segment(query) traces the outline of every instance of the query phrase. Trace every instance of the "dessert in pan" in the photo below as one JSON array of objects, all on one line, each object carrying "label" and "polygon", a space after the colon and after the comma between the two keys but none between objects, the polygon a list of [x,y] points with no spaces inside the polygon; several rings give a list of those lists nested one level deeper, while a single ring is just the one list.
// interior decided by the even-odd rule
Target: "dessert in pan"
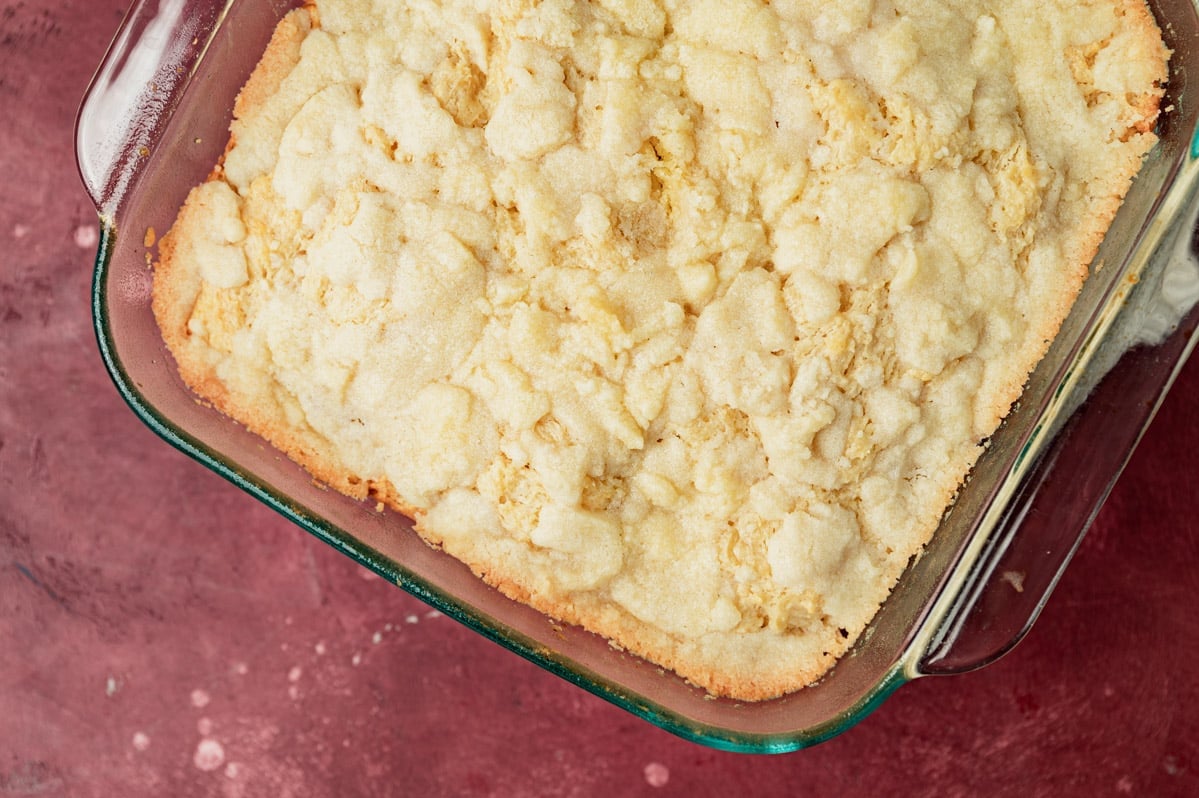
[{"label": "dessert in pan", "polygon": [[411,515],[420,534],[511,597],[598,633],[715,694],[754,701],[796,690],[819,678],[851,646],[931,534],[1072,305],[1104,233],[1150,147],[1169,55],[1142,0],[1099,2],[656,2],[321,0],[286,15],[237,101],[229,144],[208,180],[194,189],[158,250],[153,310],[183,378],[200,397],[264,437],[334,489]]}]

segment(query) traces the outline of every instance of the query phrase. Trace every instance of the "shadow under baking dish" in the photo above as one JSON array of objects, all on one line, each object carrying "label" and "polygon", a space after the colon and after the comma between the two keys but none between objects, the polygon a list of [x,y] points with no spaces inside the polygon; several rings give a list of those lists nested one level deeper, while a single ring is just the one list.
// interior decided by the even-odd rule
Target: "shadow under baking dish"
[{"label": "shadow under baking dish", "polygon": [[1163,0],[1152,5],[1175,52],[1158,147],[1152,152],[1100,250],[1093,273],[1052,349],[1030,379],[1022,400],[995,435],[928,548],[910,567],[858,643],[822,681],[793,694],[758,704],[719,699],[577,627],[560,624],[488,587],[463,564],[422,542],[405,517],[330,491],[256,436],[201,402],[182,384],[150,309],[154,231],[166,231],[190,187],[203,180],[225,144],[233,99],[248,76],[280,16],[296,4],[228,0],[142,0],[134,4],[82,105],[76,131],[80,172],[101,216],[102,232],[93,281],[93,314],[101,355],[121,395],[143,421],[165,440],[334,547],[458,621],[564,678],[679,736],[724,750],[766,753],[796,750],[836,735],[867,715],[905,681],[922,675],[965,671],[991,662],[1017,642],[1036,617],[1196,339],[1199,268],[1193,248],[1199,168],[1195,147],[1198,112],[1187,99],[1187,74],[1199,74],[1199,19],[1190,0]]}]

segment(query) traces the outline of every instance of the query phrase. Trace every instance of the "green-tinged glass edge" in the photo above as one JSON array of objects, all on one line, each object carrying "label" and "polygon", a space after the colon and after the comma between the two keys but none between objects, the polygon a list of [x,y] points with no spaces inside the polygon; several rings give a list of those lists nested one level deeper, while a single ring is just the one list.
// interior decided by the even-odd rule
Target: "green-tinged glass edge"
[{"label": "green-tinged glass edge", "polygon": [[846,711],[818,725],[787,733],[762,735],[735,732],[691,721],[642,696],[617,687],[574,662],[555,655],[533,639],[503,625],[473,607],[464,604],[381,553],[245,472],[222,460],[217,453],[176,426],[143,397],[126,372],[113,346],[105,290],[117,232],[110,219],[100,216],[100,238],[92,282],[92,309],[94,332],[105,367],[122,398],[146,426],[172,446],[230,482],[329,545],[444,614],[538,666],[676,736],[719,750],[737,753],[776,754],[792,752],[821,743],[844,732],[873,712],[881,703],[910,678],[902,657],[875,686]]}]

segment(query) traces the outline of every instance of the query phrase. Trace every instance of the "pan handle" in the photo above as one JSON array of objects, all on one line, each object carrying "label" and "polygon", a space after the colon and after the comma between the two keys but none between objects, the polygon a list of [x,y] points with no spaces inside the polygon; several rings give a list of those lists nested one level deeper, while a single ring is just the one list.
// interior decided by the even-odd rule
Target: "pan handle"
[{"label": "pan handle", "polygon": [[192,78],[195,69],[233,0],[137,0],[129,9],[84,96],[76,118],[75,133],[77,163],[81,179],[101,216],[111,220],[158,142],[177,103]]}]

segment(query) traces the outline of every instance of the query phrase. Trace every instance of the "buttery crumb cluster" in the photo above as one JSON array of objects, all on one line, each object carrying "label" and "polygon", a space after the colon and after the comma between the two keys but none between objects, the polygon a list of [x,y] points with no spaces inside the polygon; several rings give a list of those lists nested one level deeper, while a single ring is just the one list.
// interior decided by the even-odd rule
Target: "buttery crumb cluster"
[{"label": "buttery crumb cluster", "polygon": [[237,106],[230,148],[212,180],[195,189],[161,249],[154,306],[187,382],[345,493],[377,496],[416,518],[421,533],[508,593],[563,619],[578,622],[718,693],[756,700],[798,688],[821,675],[864,629],[912,556],[925,544],[971,465],[1066,314],[1098,243],[1152,138],[1167,54],[1142,0],[1078,3],[1061,0],[773,0],[322,0],[285,18]]}]

